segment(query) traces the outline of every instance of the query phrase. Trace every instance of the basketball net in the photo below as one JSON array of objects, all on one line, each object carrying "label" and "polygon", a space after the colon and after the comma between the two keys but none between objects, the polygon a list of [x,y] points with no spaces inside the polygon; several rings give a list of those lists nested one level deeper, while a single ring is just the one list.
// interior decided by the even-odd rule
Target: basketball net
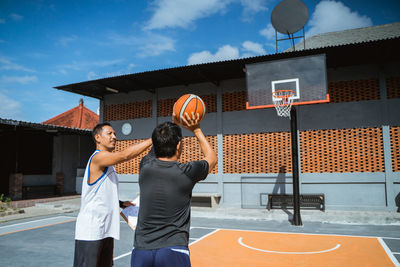
[{"label": "basketball net", "polygon": [[276,109],[277,113],[278,116],[285,117],[290,117],[290,113],[293,101],[292,96],[294,96],[294,91],[292,90],[278,90],[272,93],[274,105]]}]

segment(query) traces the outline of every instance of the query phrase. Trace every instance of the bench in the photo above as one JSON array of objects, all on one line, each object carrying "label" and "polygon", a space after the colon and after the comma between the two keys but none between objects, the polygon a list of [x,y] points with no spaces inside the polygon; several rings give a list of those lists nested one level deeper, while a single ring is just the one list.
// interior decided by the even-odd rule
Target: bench
[{"label": "bench", "polygon": [[192,193],[192,200],[191,204],[192,206],[203,207],[209,207],[214,208],[218,207],[221,199],[221,195],[218,193]]},{"label": "bench", "polygon": [[36,185],[34,186],[23,186],[22,189],[22,198],[25,199],[39,198],[52,197],[56,196],[57,191],[57,186],[55,185]]},{"label": "bench", "polygon": [[[300,208],[307,209],[317,209],[323,211],[325,211],[325,199],[324,194],[301,194],[300,197]],[[268,197],[268,205],[267,203],[268,210],[278,208],[278,209],[285,208],[293,208],[293,195],[285,195],[273,194],[269,194]]]}]

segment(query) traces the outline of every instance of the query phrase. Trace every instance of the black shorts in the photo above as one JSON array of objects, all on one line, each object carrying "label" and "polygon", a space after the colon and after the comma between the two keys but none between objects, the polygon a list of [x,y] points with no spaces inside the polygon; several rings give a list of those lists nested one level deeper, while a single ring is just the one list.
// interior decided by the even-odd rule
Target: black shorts
[{"label": "black shorts", "polygon": [[113,264],[113,253],[114,239],[110,237],[101,240],[91,241],[75,240],[74,267],[111,267]]}]

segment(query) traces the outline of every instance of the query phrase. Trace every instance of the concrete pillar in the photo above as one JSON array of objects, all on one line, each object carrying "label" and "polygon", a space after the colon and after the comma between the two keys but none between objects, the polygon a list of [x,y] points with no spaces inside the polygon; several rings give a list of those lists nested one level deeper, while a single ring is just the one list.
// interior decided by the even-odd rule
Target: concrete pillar
[{"label": "concrete pillar", "polygon": [[56,173],[56,194],[59,195],[63,195],[64,191],[64,174],[60,172]]},{"label": "concrete pillar", "polygon": [[21,200],[22,198],[22,192],[23,178],[23,174],[21,173],[11,173],[9,177],[9,190],[10,198],[13,200]]}]

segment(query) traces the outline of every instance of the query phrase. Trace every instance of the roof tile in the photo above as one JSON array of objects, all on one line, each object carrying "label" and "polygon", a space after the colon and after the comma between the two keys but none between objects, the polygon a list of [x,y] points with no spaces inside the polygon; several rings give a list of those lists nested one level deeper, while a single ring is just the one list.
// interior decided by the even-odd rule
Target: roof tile
[{"label": "roof tile", "polygon": [[99,116],[95,113],[84,106],[82,98],[79,105],[52,118],[48,120],[43,122],[43,124],[47,124],[60,126],[76,128],[83,129],[93,129],[99,122]]}]

